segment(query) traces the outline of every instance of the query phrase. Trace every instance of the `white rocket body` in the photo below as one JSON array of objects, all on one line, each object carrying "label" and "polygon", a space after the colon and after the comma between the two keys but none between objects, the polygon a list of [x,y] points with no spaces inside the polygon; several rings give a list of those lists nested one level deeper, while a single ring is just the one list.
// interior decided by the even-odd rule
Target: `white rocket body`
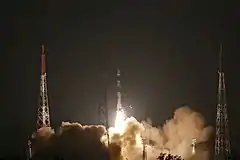
[{"label": "white rocket body", "polygon": [[120,75],[120,71],[121,70],[117,69],[117,91],[118,89],[117,94],[117,111],[123,110],[122,109],[122,105],[121,98],[122,98],[121,95],[122,97],[121,92],[120,90],[121,90]]}]

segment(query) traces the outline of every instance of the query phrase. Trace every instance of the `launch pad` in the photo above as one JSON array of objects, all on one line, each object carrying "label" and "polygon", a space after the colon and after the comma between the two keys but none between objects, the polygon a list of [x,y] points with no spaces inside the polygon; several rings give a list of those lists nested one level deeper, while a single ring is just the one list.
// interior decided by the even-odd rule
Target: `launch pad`
[{"label": "launch pad", "polygon": [[[103,124],[106,130],[107,147],[111,147],[110,143],[111,144],[117,144],[120,148],[120,155],[123,155],[130,160],[133,160],[130,158],[133,154],[137,154],[142,157],[142,160],[151,160],[153,159],[148,159],[148,155],[156,155],[156,153],[148,152],[148,148],[151,148],[151,151],[159,152],[163,150],[156,147],[164,147],[166,146],[170,148],[170,152],[178,147],[175,146],[179,145],[179,150],[183,148],[190,151],[192,155],[187,155],[189,158],[197,153],[196,146],[198,145],[197,140],[194,135],[185,139],[181,139],[181,141],[186,141],[188,147],[182,146],[179,141],[179,144],[173,144],[176,140],[171,140],[170,136],[173,136],[167,132],[172,131],[168,127],[176,127],[176,133],[183,127],[183,128],[188,125],[184,125],[180,127],[175,123],[176,117],[171,120],[165,125],[168,126],[159,130],[151,126],[149,137],[141,137],[142,128],[146,127],[142,123],[133,118],[133,119],[127,117],[123,106],[122,105],[122,88],[120,78],[121,74],[119,69],[117,69],[117,82],[116,89],[117,87],[116,100],[117,103],[116,108],[116,115],[115,122],[113,127],[109,127],[108,120],[107,93],[105,96],[105,104],[99,106],[99,114],[104,115],[104,120]],[[41,61],[42,67],[41,66],[40,91],[40,105],[38,109],[37,116],[37,129],[47,127],[51,127],[50,122],[50,118],[48,100],[47,89],[46,66],[44,48],[42,47]],[[169,160],[173,159],[178,160],[182,160],[181,156],[175,156],[171,154],[162,154],[157,158],[160,160]],[[220,153],[219,148],[220,143],[224,143],[219,140],[219,133],[217,132],[216,146],[215,148],[217,156]],[[29,157],[31,158],[34,152],[32,148],[32,142],[28,140]],[[148,144],[147,141],[150,141],[154,134],[159,137],[157,139],[155,136],[155,145]],[[219,73],[221,80],[221,86],[225,87],[223,75],[223,71]],[[221,105],[218,103],[218,113],[221,108],[219,106],[223,106],[226,111],[226,104],[221,101]],[[72,126],[81,128],[83,130],[86,128],[92,128],[79,125],[79,126],[75,124]],[[204,130],[197,130],[199,135],[204,135]],[[191,111],[187,111],[185,115],[192,117],[188,115],[195,112],[190,110]],[[190,132],[186,129],[183,129],[182,132]],[[173,139],[179,136],[178,134],[175,134]],[[185,112],[183,108],[183,110],[177,110],[180,112]],[[162,141],[169,141],[169,144],[166,142],[163,143]],[[192,143],[188,141],[192,138]],[[221,110],[221,114],[223,114],[223,110]],[[175,147],[171,147],[171,143],[172,144]],[[221,91],[224,88],[220,88]],[[198,116],[193,118],[199,118]],[[195,127],[194,123],[192,127]],[[218,119],[222,117],[218,117],[217,121]],[[196,129],[198,128],[194,128],[192,130]],[[220,126],[219,124],[216,126]],[[185,154],[183,157],[185,158]],[[163,129],[167,128],[166,130]]]}]

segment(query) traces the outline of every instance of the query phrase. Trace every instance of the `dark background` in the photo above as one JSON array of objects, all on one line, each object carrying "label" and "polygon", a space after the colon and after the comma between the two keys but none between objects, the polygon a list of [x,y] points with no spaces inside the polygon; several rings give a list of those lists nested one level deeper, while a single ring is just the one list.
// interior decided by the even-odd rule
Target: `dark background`
[{"label": "dark background", "polygon": [[237,142],[240,142],[239,109],[240,80],[239,65],[239,32],[237,23],[240,15],[239,7],[226,1],[205,1],[189,0],[155,1],[144,2],[140,0],[128,1],[71,1],[13,1],[3,5],[4,14],[1,37],[3,41],[4,51],[4,66],[3,102],[1,116],[2,125],[0,144],[0,156],[15,155],[24,155],[28,136],[35,130],[36,122],[36,108],[38,104],[40,69],[40,45],[45,43],[47,56],[48,87],[50,103],[51,125],[57,129],[62,121],[77,121],[84,124],[98,124],[97,107],[98,103],[103,101],[104,88],[102,78],[103,73],[107,71],[109,78],[108,97],[110,122],[113,121],[115,105],[115,69],[120,66],[122,73],[122,84],[126,94],[124,102],[132,105],[133,109],[129,112],[139,120],[143,119],[147,116],[151,118],[156,125],[162,125],[166,119],[170,118],[174,110],[184,104],[188,105],[195,110],[201,112],[206,118],[208,124],[215,125],[216,96],[218,57],[220,43],[223,43],[227,91],[228,111],[232,144],[232,151],[236,157],[240,152]]}]

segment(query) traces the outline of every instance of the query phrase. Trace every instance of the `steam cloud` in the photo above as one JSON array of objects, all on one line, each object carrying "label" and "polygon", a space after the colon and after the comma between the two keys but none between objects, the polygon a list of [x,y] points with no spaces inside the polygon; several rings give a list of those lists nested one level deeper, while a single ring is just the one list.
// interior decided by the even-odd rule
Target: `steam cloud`
[{"label": "steam cloud", "polygon": [[[170,153],[177,155],[181,155],[184,159],[208,160],[209,154],[209,141],[213,132],[213,128],[209,126],[206,126],[205,121],[203,116],[187,107],[178,108],[174,113],[173,118],[167,121],[162,128],[153,127],[150,120],[139,122],[133,117],[126,119],[124,132],[120,133],[113,132],[111,128],[109,129],[110,137],[110,144],[107,148],[106,137],[106,131],[105,127],[100,125],[84,126],[78,123],[63,122],[61,126],[55,134],[51,128],[42,128],[37,131],[33,145],[35,152],[33,159],[52,159],[58,157],[65,159],[73,159],[104,160],[108,159],[115,160],[138,160],[142,157],[142,137],[146,138],[147,144],[147,154],[148,160],[155,160],[161,152]],[[196,148],[196,154],[193,156],[192,151],[191,144],[194,137],[197,141]]]}]

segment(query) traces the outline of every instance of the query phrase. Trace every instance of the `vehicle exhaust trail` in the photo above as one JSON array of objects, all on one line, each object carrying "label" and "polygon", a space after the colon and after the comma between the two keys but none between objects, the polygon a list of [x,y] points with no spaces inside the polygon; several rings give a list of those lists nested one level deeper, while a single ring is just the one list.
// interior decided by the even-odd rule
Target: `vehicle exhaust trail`
[{"label": "vehicle exhaust trail", "polygon": [[[151,142],[145,145],[148,157],[148,160],[156,160],[160,153],[169,153],[182,156],[186,160],[190,160],[193,158],[197,160],[208,160],[210,147],[208,146],[213,130],[212,126],[207,126],[203,116],[187,107],[181,107],[175,111],[171,119],[167,120],[165,124],[161,127],[155,127],[149,122],[144,121],[140,122],[133,117],[126,117],[126,119],[120,123],[123,127],[120,131],[114,127],[120,128],[117,126],[109,127],[110,145],[107,145],[106,128],[101,125],[86,125],[84,126],[79,123],[75,123],[63,122],[59,129],[55,132],[49,127],[39,129],[36,133],[34,145],[36,152],[35,157],[48,156],[53,157],[57,155],[65,159],[74,158],[80,158],[101,160],[110,155],[109,159],[114,160],[139,160],[142,156],[142,136],[146,137],[148,142]],[[194,137],[197,142],[194,149],[194,154],[192,153],[193,149],[191,145]]]}]

